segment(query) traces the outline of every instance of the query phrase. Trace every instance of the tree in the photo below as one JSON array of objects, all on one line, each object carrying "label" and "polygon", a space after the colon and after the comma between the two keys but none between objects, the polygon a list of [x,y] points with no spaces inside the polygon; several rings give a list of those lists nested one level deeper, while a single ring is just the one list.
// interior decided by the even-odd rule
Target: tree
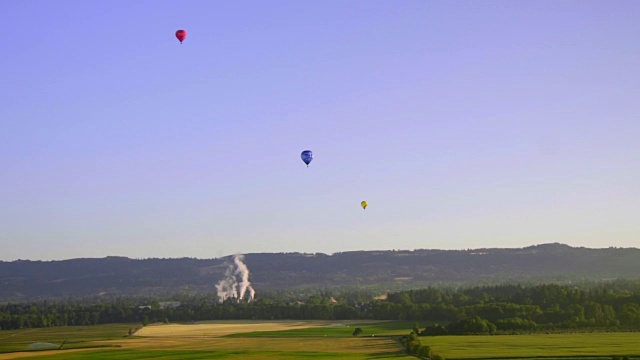
[{"label": "tree", "polygon": [[437,324],[433,324],[426,327],[425,328],[419,335],[424,336],[431,336],[446,335],[447,333],[447,328],[441,325]]},{"label": "tree", "polygon": [[359,336],[363,332],[361,328],[357,327],[359,328],[355,328],[352,335],[355,336]]},{"label": "tree", "polygon": [[420,332],[418,323],[414,323],[413,327],[413,331],[416,335],[420,335]]},{"label": "tree", "polygon": [[464,334],[493,334],[497,329],[495,325],[491,323],[487,320],[476,316],[477,317],[462,320],[458,322],[450,324],[447,327],[448,332],[451,334],[463,335]]},{"label": "tree", "polygon": [[424,358],[428,358],[431,357],[432,352],[431,351],[431,347],[427,345],[423,345],[421,344],[418,349],[418,350],[416,354],[417,355]]}]

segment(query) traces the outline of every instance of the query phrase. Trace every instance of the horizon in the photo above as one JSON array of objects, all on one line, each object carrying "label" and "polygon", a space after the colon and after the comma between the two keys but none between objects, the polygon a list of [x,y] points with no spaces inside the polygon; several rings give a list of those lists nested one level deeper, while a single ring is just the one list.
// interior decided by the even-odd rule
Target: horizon
[{"label": "horizon", "polygon": [[199,260],[214,260],[226,258],[232,258],[238,255],[247,256],[245,255],[276,254],[292,254],[315,255],[320,254],[329,256],[333,256],[339,254],[354,252],[402,252],[425,251],[458,251],[462,252],[466,251],[487,250],[513,250],[524,249],[534,247],[554,245],[559,246],[566,246],[575,249],[602,250],[613,249],[627,249],[640,250],[640,247],[620,247],[612,246],[599,248],[595,247],[573,246],[567,244],[557,243],[543,243],[519,247],[497,247],[491,248],[483,247],[477,248],[455,249],[426,248],[414,249],[382,249],[360,250],[341,251],[330,253],[314,252],[314,253],[294,251],[288,252],[262,252],[240,253],[230,254],[218,257],[207,258],[193,257],[188,256],[182,257],[147,257],[140,258],[115,255],[107,255],[99,257],[89,257],[67,258],[45,260],[39,259],[26,259],[0,260],[0,262],[54,262],[75,260],[92,259],[123,258],[131,260],[178,260],[182,259]]},{"label": "horizon", "polygon": [[[308,2],[285,1],[226,3],[197,0],[179,4],[165,0],[91,2],[61,0],[54,2],[0,2],[0,20],[8,30],[0,61],[0,231],[0,260],[82,258],[113,256],[171,258],[200,256],[214,258],[233,253],[287,252],[330,253],[372,249],[521,247],[534,241],[586,247],[628,247],[640,244],[640,142],[639,1],[551,0],[464,2],[443,2],[363,0]],[[300,159],[302,150],[313,150],[313,159],[308,166]],[[181,45],[174,34],[179,28],[189,32]]]}]

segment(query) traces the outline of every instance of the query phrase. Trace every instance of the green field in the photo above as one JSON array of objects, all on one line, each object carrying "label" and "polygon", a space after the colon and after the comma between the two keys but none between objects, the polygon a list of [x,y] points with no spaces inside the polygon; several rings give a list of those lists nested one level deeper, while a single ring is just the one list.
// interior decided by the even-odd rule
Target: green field
[{"label": "green field", "polygon": [[[0,332],[0,359],[11,359],[15,358],[47,360],[62,359],[232,359],[342,359],[346,360],[383,359],[417,359],[404,354],[396,336],[408,334],[414,322],[399,322],[359,323],[354,321],[331,323],[324,326],[274,331],[264,331],[237,333],[230,332],[223,336],[195,336],[191,333],[171,333],[164,335],[159,331],[153,336],[125,336],[131,324],[33,329]],[[448,359],[543,359],[547,360],[602,359],[610,360],[614,356],[628,356],[634,359],[640,359],[640,333],[583,333],[579,334],[551,334],[496,336],[454,336],[420,337],[422,343],[431,346],[434,352],[444,356]],[[61,343],[66,340],[63,350],[29,351],[29,345],[38,342]],[[358,326],[364,331],[360,337],[352,336],[353,330]],[[213,322],[210,326],[229,326],[230,322]],[[247,327],[255,322],[236,322]],[[157,330],[174,328],[158,325]]]},{"label": "green field", "polygon": [[640,333],[626,332],[622,333],[597,333],[563,334],[506,335],[500,336],[451,336],[421,337],[421,342],[431,346],[433,350],[449,359],[466,359],[529,358],[542,357],[549,358],[554,357],[567,359],[571,357],[583,359],[597,357],[604,357],[610,359],[614,356],[627,356],[640,359]]},{"label": "green field", "polygon": [[[376,337],[372,336],[374,331],[381,334],[404,334],[411,324],[402,322],[388,323],[377,323],[351,324],[337,323],[326,327],[272,332],[266,331],[253,335],[243,334],[236,337],[222,336],[186,336],[178,334],[148,337],[140,336],[124,337],[131,325],[106,325],[102,326],[34,329],[1,332],[0,348],[5,354],[0,354],[0,359],[8,359],[18,357],[25,359],[104,359],[108,358],[121,359],[249,359],[341,359],[350,360],[395,358],[408,360],[416,358],[404,355],[398,343],[394,339],[382,336]],[[28,345],[37,342],[61,343],[65,339],[77,348],[70,350],[27,351]],[[364,330],[363,337],[355,337],[351,335],[356,326]],[[79,345],[89,347],[109,346],[95,349],[77,349]],[[228,326],[229,322],[220,322],[220,325]],[[264,336],[271,332],[271,337]],[[323,333],[313,333],[319,330]],[[237,322],[246,324],[251,322]]]},{"label": "green field", "polygon": [[369,323],[359,323],[355,322],[347,326],[342,324],[336,324],[335,326],[321,327],[291,330],[271,331],[261,331],[242,333],[227,335],[225,337],[237,338],[280,337],[288,337],[292,338],[307,337],[351,337],[355,328],[361,328],[363,332],[361,333],[360,337],[399,335],[405,335],[410,332],[415,322],[397,321],[387,321],[389,322]]},{"label": "green field", "polygon": [[86,346],[88,343],[101,340],[118,339],[122,339],[127,333],[130,328],[137,328],[140,324],[108,324],[110,325],[90,326],[76,326],[26,329],[18,330],[6,330],[0,331],[0,353],[20,351],[25,351],[29,350],[29,345],[39,342],[44,342],[59,345],[65,340],[64,349],[76,348]]},{"label": "green field", "polygon": [[397,356],[385,354],[365,354],[293,351],[249,351],[237,350],[233,351],[229,350],[212,351],[182,350],[119,350],[115,351],[109,350],[100,350],[98,351],[86,351],[54,355],[27,357],[21,359],[58,360],[95,359],[95,360],[111,358],[121,360],[152,359],[250,359],[288,360],[305,359],[329,359],[352,360],[379,359],[387,359],[391,358],[409,360],[415,360],[415,357],[411,357],[399,355]]}]

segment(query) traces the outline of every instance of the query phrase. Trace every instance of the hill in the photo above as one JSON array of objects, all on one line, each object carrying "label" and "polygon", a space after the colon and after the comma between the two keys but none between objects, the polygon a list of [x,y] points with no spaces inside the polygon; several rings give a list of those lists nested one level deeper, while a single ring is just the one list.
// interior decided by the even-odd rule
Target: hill
[{"label": "hill", "polygon": [[[249,267],[251,284],[257,292],[277,289],[354,287],[399,290],[447,283],[482,284],[513,282],[527,283],[538,282],[559,282],[640,277],[640,248],[617,248],[593,249],[554,243],[514,249],[496,248],[465,250],[448,250],[358,251],[342,252],[329,255],[320,253],[245,253],[244,262]],[[215,292],[215,284],[225,276],[225,272],[233,261],[233,256],[211,259],[180,258],[174,259],[132,259],[124,257],[87,258],[54,261],[20,260],[0,263],[0,301],[49,297],[70,297],[96,295],[141,294],[164,294],[178,291]]]}]

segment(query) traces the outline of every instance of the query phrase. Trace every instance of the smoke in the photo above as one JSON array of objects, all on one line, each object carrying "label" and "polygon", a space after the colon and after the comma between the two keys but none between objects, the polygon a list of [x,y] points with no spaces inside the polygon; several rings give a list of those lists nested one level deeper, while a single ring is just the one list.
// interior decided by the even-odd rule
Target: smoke
[{"label": "smoke", "polygon": [[237,298],[237,283],[233,271],[234,265],[229,265],[225,272],[225,276],[216,286],[218,299],[221,303],[228,298]]},{"label": "smoke", "polygon": [[[225,276],[216,286],[218,299],[220,303],[232,298],[239,300],[243,300],[248,289],[249,291],[249,297],[246,302],[254,301],[255,291],[251,286],[249,280],[249,269],[243,262],[244,256],[241,254],[235,254],[233,261],[234,263],[229,265],[225,272]],[[242,279],[239,283],[237,279],[238,275]]]},{"label": "smoke", "polygon": [[239,274],[241,276],[242,280],[240,284],[240,299],[243,299],[246,291],[249,286],[250,288],[249,275],[249,271],[247,266],[242,262],[243,257],[241,254],[240,256],[236,255],[234,258],[234,262],[237,267],[235,274]]}]

